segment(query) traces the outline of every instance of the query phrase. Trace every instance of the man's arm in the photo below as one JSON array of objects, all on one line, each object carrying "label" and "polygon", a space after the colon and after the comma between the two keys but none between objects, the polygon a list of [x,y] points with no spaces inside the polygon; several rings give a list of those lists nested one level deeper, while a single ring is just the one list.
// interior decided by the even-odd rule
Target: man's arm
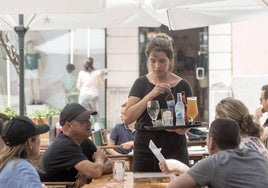
[{"label": "man's arm", "polygon": [[[122,154],[118,152],[113,149],[106,149],[106,152],[111,155],[119,155]],[[115,146],[115,143],[111,140],[109,138],[107,145],[108,146]]]},{"label": "man's arm", "polygon": [[94,162],[92,162],[88,160],[84,160],[78,163],[74,166],[77,170],[88,178],[95,179],[100,177],[103,173],[104,169],[104,165],[105,163],[108,159],[107,157],[102,150],[99,150],[93,154],[93,158]]},{"label": "man's arm", "polygon": [[200,187],[197,183],[191,176],[186,173],[184,173],[180,175],[172,180],[167,186],[167,188],[200,188]]}]

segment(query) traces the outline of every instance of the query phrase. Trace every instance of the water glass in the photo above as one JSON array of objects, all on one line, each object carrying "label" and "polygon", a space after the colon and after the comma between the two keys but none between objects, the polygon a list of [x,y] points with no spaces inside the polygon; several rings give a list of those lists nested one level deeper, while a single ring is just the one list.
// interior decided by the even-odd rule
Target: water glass
[{"label": "water glass", "polygon": [[163,126],[173,126],[173,109],[161,109],[161,113],[162,121]]},{"label": "water glass", "polygon": [[117,181],[122,181],[124,180],[125,170],[125,161],[123,160],[117,160],[114,162],[113,171],[113,179]]}]

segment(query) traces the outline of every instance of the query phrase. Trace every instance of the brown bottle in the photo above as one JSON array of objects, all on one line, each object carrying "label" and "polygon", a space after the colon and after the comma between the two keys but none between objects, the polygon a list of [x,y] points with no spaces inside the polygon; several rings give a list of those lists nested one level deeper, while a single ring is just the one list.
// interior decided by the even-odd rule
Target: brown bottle
[{"label": "brown bottle", "polygon": [[188,123],[190,118],[187,116],[187,104],[186,100],[185,93],[184,91],[181,91],[182,95],[182,102],[184,103],[185,109],[185,123]]}]

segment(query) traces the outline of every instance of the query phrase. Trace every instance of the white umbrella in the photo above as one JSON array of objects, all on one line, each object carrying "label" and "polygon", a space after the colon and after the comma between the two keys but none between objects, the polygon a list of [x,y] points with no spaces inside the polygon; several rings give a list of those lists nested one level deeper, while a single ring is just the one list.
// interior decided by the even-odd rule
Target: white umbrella
[{"label": "white umbrella", "polygon": [[216,24],[227,23],[251,19],[257,17],[257,16],[268,15],[268,9],[267,5],[268,1],[262,0],[187,0],[189,1],[181,0],[152,0],[152,4],[153,8],[158,9],[165,9],[170,28],[174,30],[193,28],[202,27]]},{"label": "white umbrella", "polygon": [[[50,7],[38,9],[38,5],[33,9],[30,3],[35,0],[27,0],[23,2],[22,11],[18,8],[9,12],[7,8],[0,10],[0,29],[10,29],[17,25],[18,25],[18,14],[23,14],[26,21],[25,25],[30,27],[31,30],[56,30],[60,29],[83,28],[100,28],[123,27],[159,27],[162,22],[158,20],[158,16],[150,6],[136,0],[102,0],[104,1],[96,0],[82,0],[83,3],[74,1],[76,6],[70,8],[71,5],[66,3],[59,6],[56,12],[56,8],[48,9]],[[96,5],[94,10],[93,8],[88,10],[80,7],[90,7],[98,2],[103,2]],[[8,2],[14,2],[15,5],[18,0],[11,0]],[[59,1],[68,2],[71,0],[56,0]],[[54,4],[46,3],[54,8]],[[26,9],[28,3],[29,10]],[[44,3],[39,6],[45,5]],[[12,7],[8,8],[12,10]]]}]

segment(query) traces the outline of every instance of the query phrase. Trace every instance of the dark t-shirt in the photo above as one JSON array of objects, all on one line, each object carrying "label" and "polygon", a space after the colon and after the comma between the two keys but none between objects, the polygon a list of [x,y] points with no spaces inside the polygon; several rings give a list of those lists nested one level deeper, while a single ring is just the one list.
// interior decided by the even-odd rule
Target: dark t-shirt
[{"label": "dark t-shirt", "polygon": [[[141,99],[145,96],[150,92],[152,91],[155,86],[155,85],[150,82],[146,76],[142,76],[135,81],[131,89],[129,96],[133,96],[137,97]],[[171,88],[172,94],[173,94],[175,98],[175,103],[177,100],[177,93],[184,91],[185,93],[185,97],[188,97],[193,95],[192,89],[191,88],[189,82],[183,79],[176,85],[176,86]],[[152,121],[146,110],[145,110],[141,116],[139,117],[135,126],[136,130],[145,130],[144,126],[152,126]],[[159,101],[160,109],[168,108],[167,107],[166,101],[164,95],[159,95],[153,100],[157,100]],[[160,112],[157,119],[161,119],[160,116]]]},{"label": "dark t-shirt", "polygon": [[[81,148],[74,143],[69,137],[61,133],[42,156],[39,162],[40,167],[44,170],[45,173],[39,173],[42,182],[43,181],[75,181],[75,177],[78,171],[73,167],[78,163],[84,160],[88,160],[88,158],[92,161],[92,155],[96,149],[95,145],[88,139],[81,144]],[[85,154],[82,153],[85,152]]]},{"label": "dark t-shirt", "polygon": [[[158,161],[148,147],[150,140],[152,140],[158,148],[162,148],[161,152],[165,158],[180,160],[182,162],[188,165],[189,163],[186,136],[177,134],[178,133],[163,131],[149,131],[144,128],[144,126],[152,126],[152,122],[146,109],[138,119],[135,125],[136,131],[134,147],[133,166],[133,171],[137,172],[150,171],[160,171],[158,164]],[[149,93],[155,86],[154,84],[150,83],[146,76],[142,76],[136,80],[131,89],[129,96],[133,96],[137,97],[141,99]],[[192,90],[188,81],[182,79],[176,86],[171,88],[171,90],[176,99],[177,93],[184,91],[185,93],[185,97],[192,96]],[[163,95],[159,95],[154,99],[159,101],[160,107],[162,109],[167,107],[166,101]],[[160,120],[160,113],[158,118]]]}]

